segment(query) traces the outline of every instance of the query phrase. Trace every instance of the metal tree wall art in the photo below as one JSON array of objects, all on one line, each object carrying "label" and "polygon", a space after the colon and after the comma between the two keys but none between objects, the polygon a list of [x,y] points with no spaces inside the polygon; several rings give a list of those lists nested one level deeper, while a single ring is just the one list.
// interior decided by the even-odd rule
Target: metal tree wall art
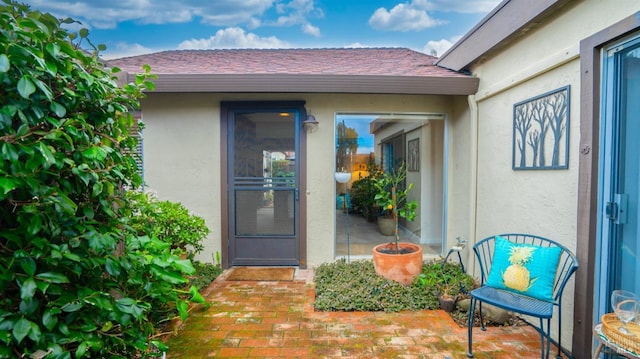
[{"label": "metal tree wall art", "polygon": [[561,88],[521,102],[514,105],[513,120],[513,152],[512,169],[517,170],[542,169],[568,169],[569,120],[570,86]]}]

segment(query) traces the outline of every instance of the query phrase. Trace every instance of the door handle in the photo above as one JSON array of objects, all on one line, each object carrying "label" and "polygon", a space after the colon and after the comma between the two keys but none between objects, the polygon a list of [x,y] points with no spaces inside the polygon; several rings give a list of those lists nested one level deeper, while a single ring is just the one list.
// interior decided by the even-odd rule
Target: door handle
[{"label": "door handle", "polygon": [[615,224],[627,224],[627,202],[628,194],[614,194],[612,202],[607,202],[605,206],[605,214],[606,218],[610,220]]}]

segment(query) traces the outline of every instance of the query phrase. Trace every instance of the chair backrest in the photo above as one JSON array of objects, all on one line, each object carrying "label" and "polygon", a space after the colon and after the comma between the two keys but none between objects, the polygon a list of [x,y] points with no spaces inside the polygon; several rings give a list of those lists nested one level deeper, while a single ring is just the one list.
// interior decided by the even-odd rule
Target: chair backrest
[{"label": "chair backrest", "polygon": [[553,286],[553,298],[556,304],[561,297],[565,286],[570,277],[578,268],[578,261],[575,255],[569,249],[555,241],[539,236],[527,234],[509,233],[511,234],[501,234],[485,238],[475,244],[473,249],[479,262],[481,274],[481,284],[485,283],[490,272],[495,250],[495,243],[496,237],[501,237],[515,243],[527,244],[545,247],[557,247],[561,248],[561,254]]}]

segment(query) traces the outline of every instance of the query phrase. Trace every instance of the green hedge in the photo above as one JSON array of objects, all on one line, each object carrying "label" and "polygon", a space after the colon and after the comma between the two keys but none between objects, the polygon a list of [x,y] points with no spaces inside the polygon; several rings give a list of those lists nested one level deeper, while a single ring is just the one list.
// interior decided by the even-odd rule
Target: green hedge
[{"label": "green hedge", "polygon": [[187,314],[188,301],[204,302],[196,288],[186,288],[188,275],[195,271],[190,261],[181,259],[172,252],[169,243],[148,236],[137,236],[128,223],[132,214],[125,195],[125,188],[139,188],[141,182],[132,153],[136,147],[136,140],[129,133],[135,121],[129,111],[138,107],[143,90],[153,90],[148,67],[131,83],[119,88],[114,79],[118,70],[104,67],[97,54],[104,47],[91,44],[86,28],[72,34],[61,28],[61,24],[72,24],[71,18],[62,20],[5,0],[0,7],[0,162],[0,357],[28,357],[71,358],[94,357],[128,358],[155,355],[156,347],[167,349],[153,339],[162,323],[179,314],[184,318]]}]

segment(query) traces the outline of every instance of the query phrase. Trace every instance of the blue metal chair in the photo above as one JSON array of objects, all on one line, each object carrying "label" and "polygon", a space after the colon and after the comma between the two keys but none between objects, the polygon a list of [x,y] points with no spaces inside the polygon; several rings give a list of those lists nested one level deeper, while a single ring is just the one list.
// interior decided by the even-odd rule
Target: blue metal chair
[{"label": "blue metal chair", "polygon": [[[479,311],[482,331],[486,330],[482,313],[482,304],[487,303],[503,309],[538,318],[540,327],[538,328],[541,338],[541,359],[549,358],[551,344],[550,329],[550,323],[553,315],[554,307],[558,307],[558,333],[561,334],[562,312],[561,301],[564,288],[569,279],[578,268],[578,261],[574,254],[564,246],[552,240],[538,236],[526,234],[502,234],[483,239],[474,245],[473,249],[479,262],[481,277],[481,286],[471,291],[471,300],[468,319],[468,357],[473,358],[472,343],[472,334],[475,308],[478,301],[480,302]],[[509,291],[486,286],[485,284],[490,272],[495,250],[495,241],[498,236],[515,243],[529,244],[544,247],[561,247],[561,253],[553,286],[553,302],[548,302]],[[561,340],[559,336],[557,358],[561,358]],[[544,324],[546,320],[546,329]]]}]

